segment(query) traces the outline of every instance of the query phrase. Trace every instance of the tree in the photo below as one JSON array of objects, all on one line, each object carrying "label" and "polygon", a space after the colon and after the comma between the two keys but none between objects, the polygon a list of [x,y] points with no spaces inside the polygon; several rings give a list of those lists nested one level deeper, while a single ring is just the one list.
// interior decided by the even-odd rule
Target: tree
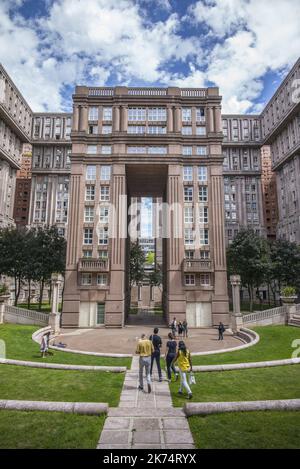
[{"label": "tree", "polygon": [[300,247],[296,244],[286,240],[280,239],[270,243],[270,262],[271,266],[269,269],[269,277],[274,297],[278,293],[279,295],[283,286],[288,286],[288,285],[296,287],[298,293],[300,289]]},{"label": "tree", "polygon": [[22,279],[24,278],[27,264],[27,257],[28,251],[26,251],[26,229],[5,228],[0,231],[0,273],[13,278],[15,287],[15,305],[17,305],[21,289]]},{"label": "tree", "polygon": [[142,281],[144,277],[144,273],[145,255],[140,245],[136,242],[132,242],[130,246],[130,255],[129,268],[129,272],[130,290],[134,284],[138,284]]},{"label": "tree", "polygon": [[265,276],[268,263],[268,246],[266,240],[258,235],[251,229],[242,229],[234,239],[227,251],[227,256],[228,274],[239,274],[241,277],[241,284],[248,289],[250,301],[250,312],[253,308],[253,292],[254,288],[258,288],[265,280]]},{"label": "tree", "polygon": [[149,251],[146,256],[146,264],[151,265],[153,265],[155,262],[155,253],[151,251]]}]

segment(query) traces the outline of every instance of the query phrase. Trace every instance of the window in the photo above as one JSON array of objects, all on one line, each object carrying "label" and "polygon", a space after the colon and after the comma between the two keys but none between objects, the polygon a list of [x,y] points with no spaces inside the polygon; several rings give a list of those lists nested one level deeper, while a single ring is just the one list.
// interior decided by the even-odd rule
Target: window
[{"label": "window", "polygon": [[193,207],[184,207],[184,223],[188,224],[189,223],[193,223]]},{"label": "window", "polygon": [[198,181],[203,182],[207,182],[207,167],[203,166],[199,166],[198,169]]},{"label": "window", "polygon": [[83,253],[83,257],[86,258],[92,258],[92,250],[84,250]]},{"label": "window", "polygon": [[187,156],[188,156],[192,155],[193,149],[191,146],[183,146],[182,149],[182,155]]},{"label": "window", "polygon": [[103,303],[99,303],[98,302],[97,307],[96,324],[99,325],[104,324],[105,320],[105,304]]},{"label": "window", "polygon": [[108,243],[108,227],[100,227],[98,231],[98,244],[101,245],[107,245]]},{"label": "window", "polygon": [[104,135],[111,134],[112,132],[112,126],[110,125],[103,125],[102,128],[102,134]]},{"label": "window", "polygon": [[84,231],[84,242],[83,244],[87,245],[91,245],[93,242],[93,229],[91,228],[85,228]]},{"label": "window", "polygon": [[109,145],[105,146],[107,145],[102,145],[101,148],[101,154],[111,154],[112,152],[112,147]]},{"label": "window", "polygon": [[188,259],[194,259],[194,251],[192,250],[186,250],[185,253],[185,258]]},{"label": "window", "polygon": [[207,186],[200,186],[199,189],[199,198],[198,196],[199,202],[207,202],[208,200],[208,193]]},{"label": "window", "polygon": [[184,186],[184,201],[187,202],[192,202],[193,200],[193,187],[186,186],[185,188]]},{"label": "window", "polygon": [[87,148],[87,154],[96,154],[97,152],[97,146],[95,145],[88,145]]},{"label": "window", "polygon": [[101,259],[107,259],[108,257],[108,251],[106,250],[99,250],[98,253],[98,258]]},{"label": "window", "polygon": [[148,111],[148,121],[166,121],[167,117],[166,110],[166,108],[149,108]]},{"label": "window", "polygon": [[205,109],[202,107],[198,108],[196,108],[196,121],[199,122],[205,122]]},{"label": "window", "polygon": [[108,223],[109,219],[109,208],[107,207],[100,207],[100,223]]},{"label": "window", "polygon": [[152,146],[148,147],[148,154],[167,154],[167,148],[165,147]]},{"label": "window", "polygon": [[208,245],[209,243],[208,229],[204,229],[200,228],[200,244],[203,245]]},{"label": "window", "polygon": [[100,201],[109,201],[110,199],[110,195],[109,186],[100,186]]},{"label": "window", "polygon": [[144,108],[129,108],[128,111],[128,121],[145,121],[146,119],[146,109]]},{"label": "window", "polygon": [[185,228],[184,231],[184,244],[187,245],[193,245],[194,243],[194,236],[193,229],[189,228]]},{"label": "window", "polygon": [[207,154],[207,147],[205,146],[197,146],[197,155],[202,156],[206,156]]},{"label": "window", "polygon": [[91,285],[92,283],[92,274],[90,273],[82,273],[81,280],[81,284],[84,285]]},{"label": "window", "polygon": [[92,166],[88,165],[86,168],[86,180],[95,180],[96,178],[96,166]]},{"label": "window", "polygon": [[210,252],[208,251],[200,251],[200,259],[209,259],[210,257]]},{"label": "window", "polygon": [[185,285],[188,286],[195,286],[196,282],[195,284],[195,274],[185,274]]},{"label": "window", "polygon": [[93,222],[94,220],[94,207],[85,207],[84,217],[84,221],[88,223],[89,222]]},{"label": "window", "polygon": [[184,166],[183,179],[185,181],[193,181],[193,167],[191,166]]},{"label": "window", "polygon": [[98,119],[98,107],[89,107],[89,111],[88,118],[89,121],[97,121]]},{"label": "window", "polygon": [[147,149],[145,148],[147,147],[135,146],[128,146],[127,149],[127,153],[130,154],[146,154]]},{"label": "window", "polygon": [[192,135],[192,127],[190,126],[183,126],[182,129],[182,135]]},{"label": "window", "polygon": [[182,122],[191,122],[192,120],[192,109],[190,108],[184,108],[183,106],[182,111]]},{"label": "window", "polygon": [[136,126],[130,125],[129,127],[128,125],[127,133],[132,134],[144,134],[146,131],[146,127],[144,126]]},{"label": "window", "polygon": [[200,284],[205,286],[209,286],[210,284],[210,274],[206,273],[207,274],[200,274]]},{"label": "window", "polygon": [[205,136],[206,134],[206,127],[202,126],[197,126],[196,129],[196,135],[201,136]]},{"label": "window", "polygon": [[101,166],[100,179],[103,180],[110,180],[111,172],[111,167],[109,166]]},{"label": "window", "polygon": [[112,119],[112,107],[104,107],[103,110],[103,120],[106,121],[111,121]]},{"label": "window", "polygon": [[208,207],[199,206],[199,223],[201,224],[208,223]]},{"label": "window", "polygon": [[148,134],[166,134],[166,127],[164,126],[148,126]]},{"label": "window", "polygon": [[97,274],[97,285],[104,286],[108,285],[107,284],[107,274]]}]

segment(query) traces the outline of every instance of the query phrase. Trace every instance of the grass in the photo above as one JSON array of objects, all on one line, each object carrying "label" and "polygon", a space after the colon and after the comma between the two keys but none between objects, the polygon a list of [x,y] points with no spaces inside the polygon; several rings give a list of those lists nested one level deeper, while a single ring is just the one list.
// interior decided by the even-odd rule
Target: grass
[{"label": "grass", "polygon": [[261,361],[270,360],[276,360],[290,358],[295,349],[291,346],[294,339],[300,339],[300,331],[298,328],[287,326],[275,325],[277,326],[265,326],[253,328],[260,336],[260,341],[255,345],[245,349],[233,352],[227,352],[220,354],[216,354],[193,357],[193,365],[229,364],[236,363]]},{"label": "grass", "polygon": [[58,363],[82,365],[115,366],[125,366],[130,368],[131,364],[131,358],[121,358],[101,357],[75,354],[67,352],[53,351],[53,355],[41,359],[40,349],[38,344],[32,340],[31,335],[40,328],[34,326],[7,324],[2,324],[0,327],[0,339],[5,340],[6,350],[6,358],[21,360],[54,363]]},{"label": "grass", "polygon": [[0,410],[0,431],[1,435],[0,444],[1,449],[87,449],[95,449],[105,420],[105,415],[97,416],[90,416],[71,414],[66,414],[58,412],[38,412],[32,411],[28,412],[20,411]]},{"label": "grass", "polygon": [[[41,305],[41,308],[39,308],[39,303],[31,303],[30,308],[30,310],[46,313],[50,313],[51,311],[51,304],[47,302],[43,302]],[[28,309],[28,303],[26,302],[24,303],[18,303],[17,307],[25,309]],[[58,306],[58,310],[61,311],[61,302]]]},{"label": "grass", "polygon": [[[279,306],[278,304],[276,305],[269,305],[269,303],[253,303],[253,312],[256,311],[261,311],[265,310],[272,309]],[[250,313],[250,302],[244,301],[245,302],[241,302],[240,306],[241,310],[242,313],[246,314]],[[233,305],[231,302],[229,305],[230,311],[233,311]]]},{"label": "grass", "polygon": [[[250,369],[234,371],[196,373],[196,384],[192,386],[193,397],[192,402],[239,401],[270,400],[277,399],[292,399],[299,398],[300,380],[300,365],[285,366],[259,369]],[[179,387],[178,383],[172,382],[170,386],[174,406],[182,406],[186,401],[186,396],[181,396],[177,394]]]},{"label": "grass", "polygon": [[287,449],[299,449],[300,435],[300,411],[261,411],[259,412],[244,412],[220,414],[205,416],[194,416],[188,419],[190,426],[197,448],[206,449],[278,449],[282,448]]},{"label": "grass", "polygon": [[7,365],[0,365],[0,380],[1,384],[0,399],[5,399],[49,401],[84,402],[106,402],[111,406],[118,406],[120,395],[122,388],[124,377],[123,373],[118,374],[116,373],[88,371],[51,370]]}]

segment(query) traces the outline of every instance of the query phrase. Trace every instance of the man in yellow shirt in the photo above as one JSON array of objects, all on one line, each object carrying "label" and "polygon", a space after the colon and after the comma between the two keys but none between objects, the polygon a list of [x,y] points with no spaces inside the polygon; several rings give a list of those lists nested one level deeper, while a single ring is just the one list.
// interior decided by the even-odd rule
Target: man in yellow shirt
[{"label": "man in yellow shirt", "polygon": [[148,389],[148,393],[151,393],[151,378],[150,374],[151,360],[151,356],[154,351],[154,348],[152,342],[146,338],[145,334],[142,334],[141,338],[137,345],[136,354],[140,355],[139,362],[139,389],[143,391],[143,370],[145,366]]}]

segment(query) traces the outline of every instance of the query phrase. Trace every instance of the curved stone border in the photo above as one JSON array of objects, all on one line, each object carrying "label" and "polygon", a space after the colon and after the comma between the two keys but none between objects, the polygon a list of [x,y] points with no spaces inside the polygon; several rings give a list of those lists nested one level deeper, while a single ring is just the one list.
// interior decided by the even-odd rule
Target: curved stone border
[{"label": "curved stone border", "polygon": [[76,402],[62,402],[40,401],[33,401],[11,400],[0,400],[0,409],[3,410],[35,411],[51,411],[67,413],[71,413],[87,415],[99,415],[108,412],[109,407],[107,403],[98,403]]},{"label": "curved stone border", "polygon": [[[258,343],[260,339],[259,335],[255,332],[246,328],[242,328],[237,334],[237,339],[247,343],[241,346],[218,350],[199,352],[192,352],[191,355],[194,356],[201,356],[224,353],[229,352],[241,350],[249,347],[254,345]],[[135,354],[112,354],[106,353],[90,352],[72,349],[56,347],[57,346],[50,345],[49,348],[59,351],[78,354],[103,357],[120,358],[132,358]],[[51,330],[51,326],[46,327],[41,329],[32,334],[32,340],[40,344],[42,336]]]},{"label": "curved stone border", "polygon": [[184,407],[184,411],[187,416],[200,415],[206,415],[218,413],[232,412],[251,411],[277,410],[281,411],[286,410],[300,410],[300,399],[289,399],[285,400],[277,400],[255,401],[227,402],[219,402],[197,403],[186,403]]},{"label": "curved stone border", "polygon": [[245,342],[248,341],[245,344],[237,347],[233,347],[225,349],[202,352],[192,352],[191,355],[194,356],[201,356],[217,354],[236,351],[242,350],[255,345],[259,342],[260,338],[258,334],[254,331],[246,328],[241,328],[241,330],[237,333],[239,339]]},{"label": "curved stone border", "polygon": [[[59,351],[64,352],[78,354],[93,356],[103,357],[120,358],[132,358],[133,354],[120,354],[91,352],[72,349],[57,347],[58,346],[49,345],[49,348]],[[47,325],[47,327],[40,329],[34,333],[32,335],[32,340],[40,344],[41,341],[41,337],[46,333],[51,331],[51,327]],[[51,340],[56,337],[57,336],[53,336]]]},{"label": "curved stone border", "polygon": [[11,359],[0,359],[0,364],[14,365],[19,366],[24,366],[36,368],[55,369],[68,370],[87,371],[110,372],[115,373],[119,373],[126,372],[127,368],[125,367],[103,366],[82,365],[62,364],[51,363],[41,362],[23,361]]},{"label": "curved stone border", "polygon": [[300,358],[294,358],[290,359],[285,359],[270,361],[252,362],[233,364],[213,365],[193,366],[193,371],[198,372],[209,372],[224,371],[244,369],[259,368],[264,368],[278,366],[291,365],[300,364]]}]

